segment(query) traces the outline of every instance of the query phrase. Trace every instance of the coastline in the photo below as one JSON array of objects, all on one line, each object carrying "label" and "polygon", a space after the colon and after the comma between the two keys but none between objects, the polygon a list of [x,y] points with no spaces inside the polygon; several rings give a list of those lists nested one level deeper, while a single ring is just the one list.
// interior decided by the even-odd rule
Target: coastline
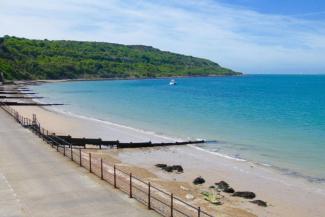
[{"label": "coastline", "polygon": [[45,83],[52,83],[69,82],[90,81],[113,81],[122,80],[120,81],[127,80],[146,80],[167,79],[188,78],[198,78],[203,77],[201,78],[208,77],[238,77],[247,76],[247,74],[241,73],[242,74],[226,75],[212,75],[214,74],[208,75],[197,75],[177,76],[157,77],[144,77],[136,78],[138,77],[122,78],[95,78],[89,78],[69,79],[65,79],[51,80],[47,79],[29,80],[15,81],[13,82],[17,85],[37,85]]},{"label": "coastline", "polygon": [[[225,194],[224,204],[215,208],[227,216],[227,213],[238,216],[309,216],[312,212],[312,216],[322,216],[325,210],[321,205],[325,200],[325,191],[323,186],[306,182],[306,181],[280,174],[270,168],[261,166],[248,162],[243,162],[225,158],[211,153],[211,152],[200,150],[196,147],[184,146],[180,147],[131,149],[115,150],[109,150],[103,151],[103,155],[116,162],[120,162],[124,166],[128,165],[131,171],[142,171],[138,174],[154,174],[153,179],[159,179],[168,181],[162,184],[168,189],[176,191],[179,187],[175,187],[175,183],[182,183],[188,187],[195,187],[191,183],[194,178],[201,175],[207,182],[195,191],[205,190],[214,183],[224,180],[237,190],[246,190],[255,192],[258,198],[267,201],[270,207],[265,208],[249,203],[249,200],[235,198]],[[142,131],[132,128],[112,123],[75,116],[37,107],[32,108],[24,107],[15,108],[24,115],[30,117],[32,113],[36,113],[39,120],[45,128],[64,135],[69,134],[73,136],[114,139],[118,139],[122,141],[166,141],[171,138],[162,137],[151,132]],[[185,170],[183,174],[167,173],[157,169],[154,165],[158,163],[175,164],[181,164]]]}]

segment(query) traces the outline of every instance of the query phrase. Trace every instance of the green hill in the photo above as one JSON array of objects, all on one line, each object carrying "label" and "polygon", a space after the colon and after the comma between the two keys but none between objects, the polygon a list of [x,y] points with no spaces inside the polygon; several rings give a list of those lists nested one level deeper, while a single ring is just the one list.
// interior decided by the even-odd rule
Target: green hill
[{"label": "green hill", "polygon": [[12,80],[53,79],[73,79],[82,78],[86,79],[107,78],[142,78],[153,77],[215,75],[234,75],[241,74],[228,69],[224,68],[209,60],[162,51],[149,46],[135,45],[126,45],[98,42],[59,41],[39,40],[32,40],[21,38],[6,36],[0,38],[0,71],[3,72],[5,79]]}]

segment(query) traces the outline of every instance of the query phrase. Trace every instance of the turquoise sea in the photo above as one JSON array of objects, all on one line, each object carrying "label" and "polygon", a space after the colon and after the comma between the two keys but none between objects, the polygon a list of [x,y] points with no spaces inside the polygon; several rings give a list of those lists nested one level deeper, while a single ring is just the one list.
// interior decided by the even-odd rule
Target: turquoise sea
[{"label": "turquoise sea", "polygon": [[63,103],[68,104],[59,108],[59,109],[77,114],[130,126],[174,137],[212,140],[216,141],[199,147],[228,156],[270,166],[286,174],[305,178],[313,182],[325,182],[325,75],[247,75],[238,77],[213,77],[179,78],[176,86],[168,86],[169,79],[98,81],[66,82],[34,86],[33,89],[41,95],[46,97],[43,101]]}]

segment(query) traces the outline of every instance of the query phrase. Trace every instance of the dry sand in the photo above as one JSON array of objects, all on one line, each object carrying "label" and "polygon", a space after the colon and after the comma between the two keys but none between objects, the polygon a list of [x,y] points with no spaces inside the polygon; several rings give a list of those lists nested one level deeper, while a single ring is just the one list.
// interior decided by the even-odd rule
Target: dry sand
[{"label": "dry sand", "polygon": [[[149,148],[114,150],[100,150],[100,154],[107,160],[120,166],[124,169],[149,180],[181,197],[191,194],[195,197],[194,201],[188,200],[188,202],[203,206],[213,212],[218,211],[218,216],[228,216],[245,217],[252,216],[273,217],[277,216],[291,217],[308,217],[325,217],[325,184],[310,183],[305,180],[281,174],[273,169],[245,162],[229,159],[203,151],[191,146],[174,146],[165,148]],[[58,134],[69,135],[77,137],[87,137],[126,141],[168,141],[172,140],[165,137],[114,124],[71,116],[51,111],[38,107],[14,107],[23,115],[30,118],[34,112],[43,127]],[[223,180],[227,182],[237,191],[254,191],[257,195],[257,199],[265,200],[270,206],[266,208],[257,206],[244,199],[232,197],[223,192],[222,206],[215,206],[203,201],[200,192],[207,189],[212,184]],[[154,166],[158,163],[164,163],[169,165],[178,164],[183,166],[185,172],[180,174],[164,172]],[[198,176],[202,176],[207,182],[201,186],[194,186],[191,181]]]}]

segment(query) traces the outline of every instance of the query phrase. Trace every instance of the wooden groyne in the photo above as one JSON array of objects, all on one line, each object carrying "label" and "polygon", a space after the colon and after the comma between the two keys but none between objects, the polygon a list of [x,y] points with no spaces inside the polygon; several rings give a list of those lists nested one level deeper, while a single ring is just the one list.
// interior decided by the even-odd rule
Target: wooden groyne
[{"label": "wooden groyne", "polygon": [[45,97],[34,97],[20,96],[0,96],[0,99],[41,99]]},{"label": "wooden groyne", "polygon": [[0,86],[0,91],[30,91],[30,89],[26,87],[20,86],[8,86],[10,87],[6,86]]},{"label": "wooden groyne", "polygon": [[138,148],[149,147],[168,146],[183,145],[205,143],[205,141],[203,140],[184,141],[178,142],[158,143],[154,143],[150,141],[146,142],[120,142],[119,140],[105,141],[99,138],[98,139],[92,138],[74,138],[70,136],[54,135],[50,135],[51,139],[55,140],[59,142],[63,140],[69,144],[73,145],[71,146],[76,146],[85,148],[87,146],[85,145],[90,145],[95,146],[100,149],[104,146],[105,147],[116,148],[120,149],[121,148]]},{"label": "wooden groyne", "polygon": [[41,127],[40,123],[36,120],[36,115],[33,116],[33,120],[22,116],[16,111],[10,107],[9,107],[7,103],[0,101],[0,106],[12,116],[16,119],[16,121],[26,128],[30,128],[33,132],[46,140],[57,146],[67,146],[72,147],[87,148],[87,145],[91,145],[92,147],[96,147],[100,149],[103,147],[116,148],[120,149],[121,148],[137,148],[150,147],[169,146],[195,144],[205,143],[205,140],[184,141],[178,142],[170,142],[154,143],[150,141],[146,142],[121,142],[117,140],[106,141],[99,138],[76,138],[69,136],[58,135],[45,129]]},{"label": "wooden groyne", "polygon": [[29,92],[25,92],[11,91],[0,91],[0,94],[11,95],[18,95],[31,94],[35,94],[37,93]]},{"label": "wooden groyne", "polygon": [[65,105],[63,104],[59,104],[43,103],[39,103],[29,102],[25,103],[21,102],[14,102],[2,101],[4,102],[0,102],[4,104],[4,105],[11,106],[52,106]]},{"label": "wooden groyne", "polygon": [[[20,87],[21,88],[10,88],[0,87],[0,100],[22,99],[30,99],[28,100],[36,99],[41,99],[44,97],[33,96],[37,93],[29,92],[30,91],[29,89]],[[65,104],[57,103],[39,103],[32,101],[23,102],[11,101],[2,101],[0,102],[4,105],[11,106],[52,106],[63,105]],[[28,96],[31,95],[33,95],[32,96]],[[5,96],[8,95],[10,96]]]},{"label": "wooden groyne", "polygon": [[0,85],[0,91],[14,91],[27,90],[31,90],[28,88],[23,86],[11,85]]}]

